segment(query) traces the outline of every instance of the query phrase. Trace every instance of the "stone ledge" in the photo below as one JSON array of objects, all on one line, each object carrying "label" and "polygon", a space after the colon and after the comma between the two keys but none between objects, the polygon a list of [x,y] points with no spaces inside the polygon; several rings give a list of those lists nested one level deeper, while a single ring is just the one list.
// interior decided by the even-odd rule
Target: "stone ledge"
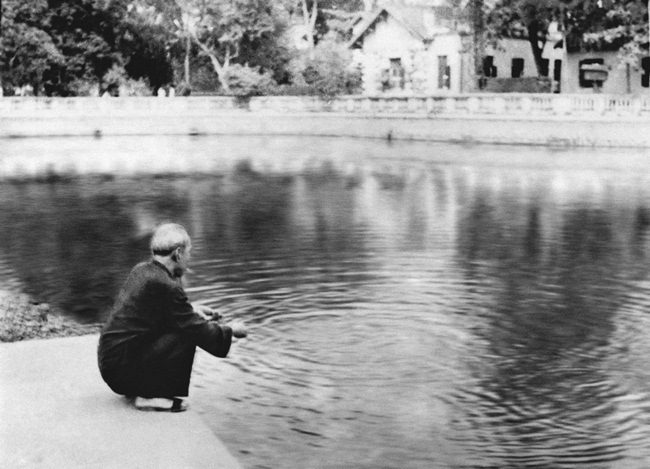
[{"label": "stone ledge", "polygon": [[128,404],[125,399],[112,393],[102,380],[97,369],[96,360],[97,334],[78,337],[27,341],[0,345],[0,459],[6,467],[17,468],[174,468],[205,468],[240,469],[240,465],[219,439],[214,436],[193,410],[178,414],[137,411]]}]

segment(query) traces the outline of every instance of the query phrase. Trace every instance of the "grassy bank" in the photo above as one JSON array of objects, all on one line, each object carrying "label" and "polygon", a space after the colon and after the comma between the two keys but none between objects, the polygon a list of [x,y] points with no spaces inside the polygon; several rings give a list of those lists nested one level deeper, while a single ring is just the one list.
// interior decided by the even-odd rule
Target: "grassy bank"
[{"label": "grassy bank", "polygon": [[50,305],[42,303],[35,303],[28,295],[3,291],[0,291],[0,342],[13,342],[30,339],[74,336],[95,333],[99,331],[99,325],[81,325],[58,314]]}]

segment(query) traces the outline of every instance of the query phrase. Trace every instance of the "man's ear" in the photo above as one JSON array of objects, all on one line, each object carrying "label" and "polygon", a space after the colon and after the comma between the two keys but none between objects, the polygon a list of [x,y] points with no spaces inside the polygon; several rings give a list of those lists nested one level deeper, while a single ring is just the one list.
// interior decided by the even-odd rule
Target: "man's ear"
[{"label": "man's ear", "polygon": [[172,260],[175,262],[179,262],[180,257],[181,253],[181,247],[177,247],[173,252],[172,256]]}]

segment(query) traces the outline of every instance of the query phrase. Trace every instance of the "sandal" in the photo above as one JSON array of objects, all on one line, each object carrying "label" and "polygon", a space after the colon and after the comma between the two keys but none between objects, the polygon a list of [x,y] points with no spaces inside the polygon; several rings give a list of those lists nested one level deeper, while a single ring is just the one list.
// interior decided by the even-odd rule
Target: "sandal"
[{"label": "sandal", "polygon": [[187,410],[188,406],[187,400],[179,397],[167,398],[152,398],[136,397],[134,403],[136,409],[144,411],[157,411],[180,412]]}]

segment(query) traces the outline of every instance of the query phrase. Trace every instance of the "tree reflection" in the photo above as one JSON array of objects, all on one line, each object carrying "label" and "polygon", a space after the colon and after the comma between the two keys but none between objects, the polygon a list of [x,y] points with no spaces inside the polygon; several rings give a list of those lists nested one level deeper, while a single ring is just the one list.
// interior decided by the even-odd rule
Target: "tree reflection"
[{"label": "tree reflection", "polygon": [[136,206],[149,203],[156,219],[180,219],[185,212],[184,203],[163,187],[157,187],[141,192],[139,186],[116,181],[94,181],[90,183],[71,181],[53,184],[31,183],[2,185],[0,211],[0,234],[3,238],[2,255],[7,258],[29,294],[41,301],[46,301],[82,321],[101,321],[131,266],[147,257],[148,234],[138,229]]},{"label": "tree reflection", "polygon": [[[616,421],[614,398],[622,392],[608,374],[606,363],[612,353],[617,353],[610,341],[615,328],[616,313],[627,300],[626,282],[647,269],[641,256],[630,255],[646,251],[643,242],[647,226],[638,220],[645,213],[643,208],[623,205],[614,210],[603,210],[601,202],[587,203],[578,196],[560,212],[552,192],[536,192],[528,197],[511,197],[509,190],[499,191],[484,185],[473,194],[458,225],[458,260],[471,283],[490,284],[490,296],[473,296],[471,308],[484,312],[473,329],[480,344],[474,362],[475,385],[458,394],[458,399],[473,410],[459,426],[469,425],[475,428],[473,444],[484,445],[504,463],[499,467],[555,466],[574,459],[585,463],[622,458],[621,422]],[[593,424],[598,421],[598,430],[584,426]],[[510,447],[518,448],[516,455],[511,454]]]}]

